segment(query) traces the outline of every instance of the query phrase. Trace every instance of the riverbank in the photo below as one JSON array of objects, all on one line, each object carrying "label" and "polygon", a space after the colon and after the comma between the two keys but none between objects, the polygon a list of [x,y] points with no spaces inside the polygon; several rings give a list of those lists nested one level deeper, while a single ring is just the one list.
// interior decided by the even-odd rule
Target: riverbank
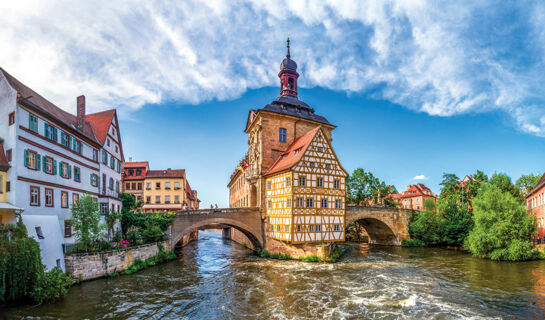
[{"label": "riverbank", "polygon": [[9,320],[34,317],[71,319],[94,318],[135,319],[154,317],[168,319],[243,319],[254,318],[277,319],[281,318],[354,319],[366,318],[385,319],[458,319],[462,318],[541,319],[545,317],[545,261],[535,261],[524,263],[504,263],[475,258],[468,253],[432,248],[408,248],[372,246],[367,254],[361,254],[356,250],[350,251],[336,263],[305,263],[295,260],[284,261],[258,258],[252,251],[230,241],[223,241],[219,233],[201,232],[199,241],[188,244],[177,259],[139,272],[130,277],[104,278],[86,282],[72,288],[66,298],[58,303],[33,307],[22,305],[10,307],[5,315]]}]

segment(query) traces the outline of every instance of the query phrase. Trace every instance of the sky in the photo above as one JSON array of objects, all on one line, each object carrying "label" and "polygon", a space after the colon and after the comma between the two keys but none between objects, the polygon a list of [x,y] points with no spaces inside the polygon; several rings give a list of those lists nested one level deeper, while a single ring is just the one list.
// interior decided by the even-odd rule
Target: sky
[{"label": "sky", "polygon": [[545,101],[545,6],[543,2],[517,1],[273,1],[36,1],[0,2],[0,66],[62,108],[75,113],[77,95],[86,94],[88,113],[117,107],[120,118],[125,157],[149,161],[152,168],[186,168],[191,186],[198,190],[203,206],[228,204],[227,182],[232,171],[247,149],[247,138],[243,131],[248,109],[261,107],[275,99],[279,93],[277,73],[285,52],[285,38],[290,36],[292,57],[299,65],[299,97],[338,127],[333,134],[333,145],[347,171],[362,167],[401,190],[411,183],[422,182],[438,193],[442,174],[450,171],[462,177],[479,169],[491,174],[496,171],[506,172],[514,179],[525,173],[541,174],[544,170]]}]

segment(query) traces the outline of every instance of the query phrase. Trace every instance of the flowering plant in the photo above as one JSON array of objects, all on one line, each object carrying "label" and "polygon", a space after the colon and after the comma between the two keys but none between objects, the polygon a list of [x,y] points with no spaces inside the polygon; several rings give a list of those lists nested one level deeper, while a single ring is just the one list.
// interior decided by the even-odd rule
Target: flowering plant
[{"label": "flowering plant", "polygon": [[132,226],[126,231],[125,237],[128,242],[133,245],[139,245],[143,243],[142,236],[140,231],[138,227]]}]

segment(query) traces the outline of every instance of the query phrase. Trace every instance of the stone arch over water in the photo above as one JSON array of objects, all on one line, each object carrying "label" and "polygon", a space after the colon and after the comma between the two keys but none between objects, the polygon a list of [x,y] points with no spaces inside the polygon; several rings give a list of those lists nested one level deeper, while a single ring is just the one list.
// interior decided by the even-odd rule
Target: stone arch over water
[{"label": "stone arch over water", "polygon": [[370,243],[386,245],[399,246],[403,240],[410,239],[408,232],[408,225],[413,213],[411,210],[397,208],[375,207],[353,206],[347,206],[346,211],[346,224],[357,223],[365,229],[369,236]]}]

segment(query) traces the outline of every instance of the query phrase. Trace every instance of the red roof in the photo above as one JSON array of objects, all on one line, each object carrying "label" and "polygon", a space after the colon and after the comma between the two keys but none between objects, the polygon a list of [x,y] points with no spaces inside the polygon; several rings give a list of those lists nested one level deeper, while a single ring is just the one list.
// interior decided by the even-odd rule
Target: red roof
[{"label": "red roof", "polygon": [[135,168],[142,167],[149,168],[149,163],[146,161],[142,161],[144,162],[125,162],[122,164],[122,168]]},{"label": "red roof", "polygon": [[0,170],[3,170],[8,171],[6,170],[10,168],[10,166],[5,155],[3,146],[4,145],[0,144]]},{"label": "red roof", "polygon": [[167,169],[165,170],[148,170],[146,174],[146,177],[157,178],[162,178],[160,177],[167,178],[184,178],[185,176],[185,169]]},{"label": "red roof", "polygon": [[37,107],[42,112],[48,115],[71,128],[75,131],[81,133],[92,141],[98,142],[91,124],[87,122],[85,123],[83,133],[77,130],[77,116],[67,112],[58,107],[28,87],[12,76],[0,67],[0,71],[6,78],[11,87],[18,93],[18,101],[25,103],[31,107]]},{"label": "red roof", "polygon": [[312,141],[314,137],[321,128],[320,126],[306,133],[302,136],[296,139],[287,149],[276,161],[269,169],[264,175],[267,175],[288,169],[297,164],[301,159],[303,155]]},{"label": "red roof", "polygon": [[108,110],[92,114],[86,115],[85,119],[92,125],[95,131],[96,136],[101,143],[104,144],[113,118],[115,114],[115,109],[110,109],[112,110]]},{"label": "red roof", "polygon": [[418,184],[408,186],[406,191],[405,191],[400,194],[395,198],[409,198],[419,196],[427,196],[436,197],[436,195],[427,187],[423,184],[422,183],[418,183]]}]

